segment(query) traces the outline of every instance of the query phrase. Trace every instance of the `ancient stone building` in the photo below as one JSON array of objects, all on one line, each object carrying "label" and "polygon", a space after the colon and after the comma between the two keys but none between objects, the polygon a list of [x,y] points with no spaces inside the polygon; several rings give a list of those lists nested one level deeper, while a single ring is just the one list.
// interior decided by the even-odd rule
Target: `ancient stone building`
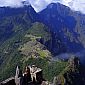
[{"label": "ancient stone building", "polygon": [[30,69],[31,78],[34,83],[34,81],[37,82],[42,82],[43,78],[42,73],[42,69],[38,68],[34,65],[31,66],[33,67],[29,67]]},{"label": "ancient stone building", "polygon": [[14,77],[10,77],[12,78],[9,78],[4,81],[0,83],[0,85],[16,85],[15,82],[15,81]]},{"label": "ancient stone building", "polygon": [[2,82],[1,81],[1,85],[41,85],[41,84],[43,80],[42,69],[39,68],[34,65],[30,66],[28,66],[25,68],[25,72],[23,73],[21,72],[19,67],[17,65],[15,77],[11,78],[8,79]]}]

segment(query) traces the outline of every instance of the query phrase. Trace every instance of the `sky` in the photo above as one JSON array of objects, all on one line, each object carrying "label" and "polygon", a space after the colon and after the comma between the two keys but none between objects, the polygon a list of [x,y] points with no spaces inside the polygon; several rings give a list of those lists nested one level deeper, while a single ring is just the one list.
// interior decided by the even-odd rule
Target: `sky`
[{"label": "sky", "polygon": [[15,7],[22,7],[23,6],[22,1],[26,1],[30,3],[37,13],[38,12],[39,12],[46,8],[50,3],[57,3],[58,2],[67,6],[71,8],[72,10],[79,11],[85,14],[85,0],[0,0],[0,7],[6,6]]}]

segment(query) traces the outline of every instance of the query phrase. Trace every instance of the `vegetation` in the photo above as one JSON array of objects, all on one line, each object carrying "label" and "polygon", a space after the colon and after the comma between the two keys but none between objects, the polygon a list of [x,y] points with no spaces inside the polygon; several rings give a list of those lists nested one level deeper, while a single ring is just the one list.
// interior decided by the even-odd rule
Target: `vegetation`
[{"label": "vegetation", "polygon": [[[2,25],[4,26],[6,25],[5,29],[7,26],[8,21],[9,23],[9,19],[12,26],[13,24],[12,30],[11,30],[13,33],[4,40],[4,43],[0,42],[1,43],[0,48],[0,80],[3,80],[12,76],[14,76],[15,72],[15,69],[17,65],[21,65],[19,66],[24,69],[25,66],[27,65],[34,64],[38,66],[43,69],[43,73],[45,78],[48,80],[52,81],[53,77],[58,74],[63,70],[64,67],[65,69],[66,63],[67,62],[60,62],[62,61],[56,62],[52,62],[48,60],[51,58],[51,54],[46,48],[46,47],[36,40],[41,39],[45,40],[43,41],[45,42],[49,40],[51,36],[50,32],[48,31],[46,26],[44,24],[37,22],[33,23],[33,24],[29,22],[26,21],[25,17],[28,17],[25,15],[20,15],[18,16],[17,16],[6,18],[3,21],[4,24]],[[36,52],[39,57],[37,58],[30,58],[30,54],[26,55],[26,51],[25,53],[26,50],[28,52],[33,50],[30,50],[35,48],[36,50]],[[16,20],[18,20],[19,18],[20,22],[16,22]],[[31,41],[31,45],[29,44]],[[2,24],[1,22],[0,27]],[[24,49],[25,51],[21,50]],[[29,25],[28,26],[28,27],[25,26]],[[23,24],[24,21],[24,26]],[[33,44],[35,43],[36,45]],[[21,19],[23,20],[20,20]],[[32,54],[31,55],[32,57]]]},{"label": "vegetation", "polygon": [[[55,5],[55,9],[51,11],[48,10],[47,12],[39,13],[39,16],[42,17],[43,14],[43,16],[42,23],[39,22],[36,22],[36,15],[31,7],[26,8],[28,9],[23,8],[24,11],[16,14],[16,11],[14,15],[9,13],[7,14],[11,16],[0,17],[0,81],[15,75],[15,69],[18,64],[23,70],[26,65],[30,65],[34,64],[39,67],[43,69],[43,74],[45,79],[49,81],[52,81],[54,76],[60,75],[65,73],[66,71],[67,73],[68,68],[64,68],[67,66],[67,62],[61,61],[53,61],[51,60],[52,56],[52,54],[58,54],[64,52],[70,52],[71,49],[72,51],[72,52],[80,50],[85,43],[84,30],[79,28],[84,28],[84,22],[83,17],[77,14],[78,18],[79,17],[81,18],[79,19],[77,18],[75,13],[71,12],[67,7],[66,10],[61,11],[56,9],[56,7]],[[53,29],[50,29],[46,26],[43,23],[44,23],[50,27]],[[58,6],[62,9],[64,7],[65,10],[65,7],[63,6]],[[53,31],[52,35],[50,31],[51,30]],[[72,14],[70,14],[66,13],[68,12]],[[48,17],[46,20],[46,16]],[[41,18],[40,17],[40,19],[41,22]],[[74,26],[71,25],[73,24]],[[34,18],[35,16],[35,20]],[[78,21],[76,20],[78,19]],[[82,47],[81,45],[82,43]],[[74,17],[71,17],[72,16]],[[68,75],[67,76],[68,78]]]},{"label": "vegetation", "polygon": [[32,27],[29,29],[28,33],[37,37],[41,37],[46,41],[50,40],[51,36],[51,34],[49,30],[49,28],[47,28],[44,24],[37,22],[35,23],[34,23]]},{"label": "vegetation", "polygon": [[71,57],[68,62],[68,64],[64,70],[54,79],[54,84],[57,85],[58,85],[58,83],[62,85],[84,85],[85,83],[85,77],[84,79],[85,71],[85,66],[83,66],[80,62],[79,58],[75,57]]},{"label": "vegetation", "polygon": [[43,76],[46,80],[51,81],[53,80],[54,76],[56,76],[67,66],[67,62],[61,61],[51,61],[47,58],[41,59],[43,58],[36,58],[38,59],[34,58],[30,58],[29,60],[28,58],[28,62],[27,60],[23,65],[23,67],[27,65],[37,65],[35,66],[39,67],[43,69]]}]

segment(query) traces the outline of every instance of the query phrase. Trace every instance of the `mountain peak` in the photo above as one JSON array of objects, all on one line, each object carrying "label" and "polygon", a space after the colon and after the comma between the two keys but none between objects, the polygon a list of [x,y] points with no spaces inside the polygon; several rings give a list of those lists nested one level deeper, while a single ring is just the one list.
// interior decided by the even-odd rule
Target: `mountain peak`
[{"label": "mountain peak", "polygon": [[22,4],[25,6],[29,6],[31,4],[27,1],[22,1]]}]

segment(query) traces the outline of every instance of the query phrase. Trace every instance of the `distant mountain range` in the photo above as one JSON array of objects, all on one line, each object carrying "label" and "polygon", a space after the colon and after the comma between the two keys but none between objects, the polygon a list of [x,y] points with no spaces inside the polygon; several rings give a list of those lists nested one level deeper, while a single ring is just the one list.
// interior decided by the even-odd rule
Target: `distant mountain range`
[{"label": "distant mountain range", "polygon": [[[84,38],[85,34],[84,32],[85,24],[85,15],[84,15],[80,13],[74,12],[67,7],[61,4],[57,3],[58,4],[53,3],[49,5],[48,6],[48,7],[42,11],[38,13],[37,14],[31,6],[26,6],[23,8],[11,8],[7,7],[7,8],[4,7],[0,8],[0,15],[1,19],[3,17],[14,16],[18,14],[27,13],[32,20],[32,22],[33,22],[37,21],[42,23],[48,26],[50,31],[53,33],[52,40],[51,39],[52,43],[47,46],[49,50],[50,50],[55,54],[61,52],[59,53],[66,52],[77,52],[81,50],[85,47],[85,36]],[[63,48],[64,46],[64,50],[60,50]],[[59,45],[57,46],[57,42]],[[60,44],[60,47],[58,47],[59,46]],[[56,51],[59,50],[58,52]]]},{"label": "distant mountain range", "polygon": [[[4,79],[14,74],[14,67],[18,64],[24,66],[27,64],[27,61],[34,63],[28,58],[31,57],[50,58],[59,54],[66,53],[76,53],[81,51],[85,49],[85,15],[81,14],[82,13],[75,12],[71,10],[67,7],[63,5],[58,3],[57,4],[51,3],[53,4],[48,5],[48,7],[42,11],[38,13],[37,14],[30,4],[29,6],[25,5],[24,7],[19,8],[1,7],[0,10],[0,78],[3,79]],[[34,62],[37,63],[39,63],[39,61]],[[44,67],[43,65],[40,67]],[[46,70],[49,70],[47,69],[43,68]],[[48,73],[50,72],[48,71],[47,71]],[[28,51],[29,50],[31,51]],[[44,64],[44,61],[43,62]],[[61,71],[61,68],[60,69]],[[3,75],[5,76],[2,76]]]}]

